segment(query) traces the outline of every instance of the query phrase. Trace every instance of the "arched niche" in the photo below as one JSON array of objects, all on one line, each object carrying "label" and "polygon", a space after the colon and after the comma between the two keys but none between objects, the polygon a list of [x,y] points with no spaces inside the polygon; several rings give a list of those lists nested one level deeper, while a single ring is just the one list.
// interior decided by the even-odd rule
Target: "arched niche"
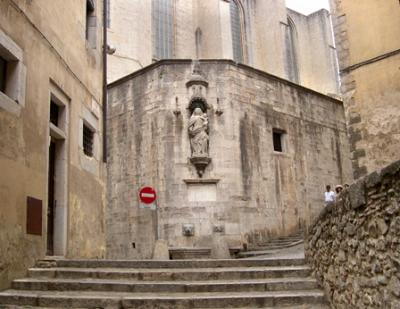
[{"label": "arched niche", "polygon": [[206,100],[204,98],[200,97],[195,97],[191,99],[189,103],[188,109],[190,113],[191,116],[192,114],[196,107],[201,109],[203,113],[207,113],[207,110],[209,107]]}]

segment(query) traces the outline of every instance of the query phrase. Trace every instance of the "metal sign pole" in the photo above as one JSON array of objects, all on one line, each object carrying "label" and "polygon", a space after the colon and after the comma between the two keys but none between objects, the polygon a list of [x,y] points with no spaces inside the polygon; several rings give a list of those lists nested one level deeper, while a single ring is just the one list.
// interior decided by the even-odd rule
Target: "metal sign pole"
[{"label": "metal sign pole", "polygon": [[153,202],[155,203],[155,240],[157,241],[159,238],[159,233],[158,216],[158,208],[157,201]]}]

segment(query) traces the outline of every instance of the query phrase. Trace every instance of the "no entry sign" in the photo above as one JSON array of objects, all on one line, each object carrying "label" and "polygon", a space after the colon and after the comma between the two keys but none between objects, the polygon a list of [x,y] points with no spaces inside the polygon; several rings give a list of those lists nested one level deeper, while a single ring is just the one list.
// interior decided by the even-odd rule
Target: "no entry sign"
[{"label": "no entry sign", "polygon": [[153,203],[156,199],[156,193],[154,189],[150,187],[144,187],[140,189],[139,194],[139,198],[141,202],[145,204],[149,204]]}]

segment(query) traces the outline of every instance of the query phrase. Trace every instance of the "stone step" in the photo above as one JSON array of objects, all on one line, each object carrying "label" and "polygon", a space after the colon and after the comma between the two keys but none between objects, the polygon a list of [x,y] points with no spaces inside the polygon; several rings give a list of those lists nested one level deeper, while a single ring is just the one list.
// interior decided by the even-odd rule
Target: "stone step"
[{"label": "stone step", "polygon": [[[310,305],[302,305],[298,306],[294,305],[280,305],[279,307],[280,309],[284,308],[289,309],[328,309],[332,308],[328,305],[326,304],[312,304]],[[275,309],[278,307],[242,307],[234,309],[258,309],[260,308],[265,309]],[[218,309],[216,308],[197,308],[200,309]],[[233,307],[224,307],[224,309],[233,309]]]},{"label": "stone step", "polygon": [[297,239],[289,240],[282,241],[284,240],[279,241],[275,240],[276,241],[271,241],[259,242],[258,241],[257,246],[260,245],[260,246],[265,245],[277,245],[275,246],[282,245],[289,245],[293,243],[302,242],[303,242],[303,239],[301,238]]},{"label": "stone step", "polygon": [[305,290],[318,288],[316,280],[310,277],[307,278],[278,278],[226,281],[217,281],[213,280],[205,281],[155,281],[151,282],[124,280],[113,280],[91,279],[76,280],[72,279],[41,279],[29,278],[14,280],[11,287],[16,290],[69,291],[83,291],[138,292],[171,292],[175,293],[196,292],[219,292],[256,291]]},{"label": "stone step", "polygon": [[211,259],[189,260],[169,260],[165,261],[149,260],[97,260],[75,259],[71,260],[67,259],[49,259],[39,260],[37,263],[37,267],[49,268],[52,267],[63,267],[86,268],[98,268],[102,267],[111,268],[144,268],[148,269],[153,268],[208,268],[231,267],[280,266],[305,265],[305,258],[291,258],[283,259],[265,258],[263,259],[247,260],[223,259],[219,260]]},{"label": "stone step", "polygon": [[124,279],[148,281],[183,280],[190,281],[213,280],[230,280],[272,278],[305,277],[309,277],[311,272],[309,267],[304,265],[298,265],[294,266],[278,266],[256,267],[239,267],[207,268],[187,268],[151,269],[113,268],[91,268],[55,267],[46,269],[44,268],[33,268],[29,269],[29,276],[33,278],[60,278],[71,279],[88,278],[111,279]]},{"label": "stone step", "polygon": [[257,250],[253,251],[253,250],[251,251],[247,251],[241,252],[236,256],[239,258],[244,258],[257,257],[262,256],[271,255],[277,252],[276,250]]},{"label": "stone step", "polygon": [[0,292],[0,304],[48,307],[57,308],[61,307],[68,308],[91,308],[95,307],[143,309],[146,308],[172,308],[176,309],[199,308],[225,308],[229,307],[233,308],[248,307],[261,308],[266,306],[279,308],[283,306],[296,305],[325,304],[324,294],[318,290],[294,291],[247,292],[211,293],[170,293],[166,294],[160,293],[139,293],[93,292],[79,291],[75,292],[67,291],[60,292],[50,291],[29,291],[9,290],[4,292]]},{"label": "stone step", "polygon": [[[299,306],[295,305],[281,305],[280,304],[279,309],[328,309],[332,308],[329,305],[325,304],[312,304],[310,305],[304,304]],[[8,305],[4,305],[0,306],[1,309],[54,309],[54,307],[46,307],[30,306]],[[277,309],[277,307],[256,307],[252,306],[254,307],[238,307],[234,309],[252,309],[256,308],[267,309]],[[62,307],[58,307],[58,309],[88,309],[86,308],[82,308]],[[200,309],[218,309],[215,307],[211,307],[213,308],[197,308]],[[233,309],[233,307],[224,307],[224,309]]]},{"label": "stone step", "polygon": [[[298,243],[293,243],[286,245],[277,246],[273,245],[257,246],[253,247],[249,247],[247,251],[257,251],[274,250],[278,250],[293,247],[298,245],[302,243],[303,242],[296,242]],[[237,255],[238,255],[241,253],[239,252]],[[243,252],[247,252],[245,251],[240,251]]]}]

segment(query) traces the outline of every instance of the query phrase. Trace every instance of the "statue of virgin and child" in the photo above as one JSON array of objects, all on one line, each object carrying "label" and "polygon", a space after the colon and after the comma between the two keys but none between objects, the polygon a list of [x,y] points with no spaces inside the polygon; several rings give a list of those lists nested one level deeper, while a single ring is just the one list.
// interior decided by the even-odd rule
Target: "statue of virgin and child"
[{"label": "statue of virgin and child", "polygon": [[208,119],[207,114],[202,112],[201,108],[196,107],[194,110],[189,120],[188,130],[189,134],[191,149],[191,158],[204,158],[208,157],[209,136],[208,133]]}]

